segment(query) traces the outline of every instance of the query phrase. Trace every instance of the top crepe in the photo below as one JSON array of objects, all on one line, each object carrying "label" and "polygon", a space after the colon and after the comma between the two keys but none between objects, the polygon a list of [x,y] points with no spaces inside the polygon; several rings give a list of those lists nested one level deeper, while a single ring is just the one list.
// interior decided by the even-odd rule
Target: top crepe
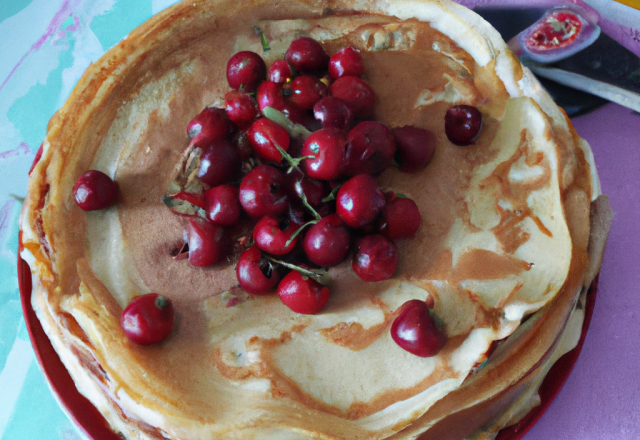
[{"label": "top crepe", "polygon": [[[359,439],[414,438],[443,430],[453,438],[466,437],[496,415],[515,396],[518,387],[554,347],[566,325],[589,268],[590,203],[600,194],[590,149],[528,71],[524,70],[493,28],[468,9],[445,1],[323,1],[209,1],[181,3],[152,18],[90,67],[49,126],[42,158],[32,173],[22,224],[25,254],[37,279],[33,300],[36,312],[79,388],[101,411],[113,426],[130,438],[224,439]],[[323,312],[312,316],[295,315],[274,295],[251,297],[235,287],[234,260],[204,270],[170,258],[170,253],[182,240],[182,221],[161,204],[174,166],[188,142],[183,128],[204,106],[219,103],[227,89],[224,66],[231,55],[244,49],[263,54],[256,26],[264,32],[272,49],[263,55],[268,64],[282,57],[291,40],[306,34],[322,42],[329,54],[349,44],[362,52],[366,79],[376,93],[375,118],[389,126],[415,125],[436,133],[436,152],[430,165],[418,174],[404,174],[391,167],[378,178],[379,185],[411,197],[419,205],[424,224],[414,239],[399,241],[400,263],[393,279],[377,283],[362,282],[345,263],[330,271],[332,295]],[[436,357],[419,359],[395,345],[387,330],[399,306],[411,298],[426,299],[429,294],[435,298],[435,311],[444,323],[448,342]],[[151,291],[173,299],[178,323],[166,342],[139,348],[128,341],[118,323],[122,308],[135,296]],[[118,183],[121,198],[117,207],[85,214],[73,203],[72,188],[77,177],[89,168],[104,171]],[[462,148],[449,143],[443,131],[444,112],[454,104],[475,105],[483,114],[483,131],[474,145]],[[506,349],[475,373],[493,343],[516,332]],[[459,422],[463,410],[475,411],[478,421],[467,415]],[[522,318],[537,312],[523,325]]]}]

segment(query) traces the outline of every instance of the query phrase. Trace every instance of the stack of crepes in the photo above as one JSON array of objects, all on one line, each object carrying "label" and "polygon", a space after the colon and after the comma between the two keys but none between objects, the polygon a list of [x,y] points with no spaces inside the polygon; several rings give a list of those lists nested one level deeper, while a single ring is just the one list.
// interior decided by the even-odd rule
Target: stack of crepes
[{"label": "stack of crepes", "polygon": [[[553,362],[576,344],[581,331],[584,294],[598,270],[607,230],[599,225],[606,210],[590,148],[528,71],[523,68],[491,26],[469,10],[448,1],[344,1],[190,0],[173,6],[143,24],[86,71],[69,99],[50,121],[42,155],[32,174],[22,216],[23,257],[33,270],[33,308],[80,391],[100,410],[115,431],[130,439],[456,439],[489,436],[524,416],[538,402],[537,389]],[[393,166],[377,178],[379,185],[415,199],[424,221],[415,238],[398,241],[400,260],[395,276],[386,282],[365,283],[352,272],[349,260],[330,270],[331,299],[318,315],[295,315],[275,295],[251,296],[238,289],[232,260],[203,270],[169,257],[182,240],[183,220],[161,204],[173,170],[189,140],[184,131],[189,120],[207,105],[220,105],[227,90],[226,62],[236,51],[249,50],[262,54],[268,64],[281,57],[292,40],[304,34],[317,39],[330,54],[350,44],[361,52],[368,82],[376,93],[375,118],[390,127],[414,125],[435,133],[437,151],[428,167],[417,174],[402,174]],[[420,358],[394,344],[388,330],[400,306],[409,299],[425,299],[432,295],[448,341],[437,357]],[[177,320],[170,337],[158,344],[144,347],[131,344],[118,323],[123,309],[134,297],[152,291],[173,299]],[[85,213],[74,203],[72,189],[77,178],[88,169],[99,169],[114,178],[120,190],[120,203],[106,210]],[[457,147],[444,134],[444,113],[454,104],[475,105],[483,115],[483,130],[474,145]],[[271,49],[264,53],[256,27],[265,34]]]}]

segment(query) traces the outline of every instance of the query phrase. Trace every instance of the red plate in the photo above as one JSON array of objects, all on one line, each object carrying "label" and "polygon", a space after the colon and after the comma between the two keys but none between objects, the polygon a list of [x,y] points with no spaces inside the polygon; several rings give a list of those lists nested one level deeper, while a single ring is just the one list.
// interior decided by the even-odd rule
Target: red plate
[{"label": "red plate", "polygon": [[[30,269],[27,263],[18,256],[18,271],[19,287],[24,318],[37,359],[48,381],[58,400],[68,415],[91,440],[123,440],[120,436],[116,435],[109,427],[106,421],[90,402],[78,392],[72,379],[51,344],[33,310],[31,303],[32,282]],[[577,347],[560,358],[550,370],[539,390],[541,403],[518,423],[499,432],[496,440],[520,440],[544,413],[565,383],[580,353],[590,321],[597,293],[597,277],[588,292],[582,334]],[[19,254],[22,250],[21,231],[20,231]]]}]

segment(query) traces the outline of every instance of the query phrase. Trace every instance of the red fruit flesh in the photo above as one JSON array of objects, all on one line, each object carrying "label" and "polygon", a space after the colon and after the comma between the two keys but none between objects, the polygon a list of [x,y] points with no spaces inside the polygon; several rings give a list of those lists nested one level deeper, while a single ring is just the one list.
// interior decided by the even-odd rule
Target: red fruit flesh
[{"label": "red fruit flesh", "polygon": [[195,117],[190,121],[187,127],[187,133],[191,139],[198,138],[199,143],[204,144],[212,143],[218,141],[227,139],[233,131],[233,127],[229,122],[228,117],[224,109],[209,107],[203,110]]},{"label": "red fruit flesh", "polygon": [[128,339],[132,342],[139,345],[148,345],[157,343],[163,340],[168,336],[172,329],[174,321],[174,311],[172,303],[168,298],[154,293],[150,293],[134,298],[124,310],[120,319],[120,325]]},{"label": "red fruit flesh", "polygon": [[275,83],[283,84],[290,80],[292,76],[291,68],[287,62],[283,60],[277,60],[269,67],[268,72],[268,80],[269,80]]},{"label": "red fruit flesh", "polygon": [[296,313],[307,314],[314,314],[320,311],[328,301],[330,293],[327,287],[314,280],[295,271],[292,271],[283,278],[278,287],[278,294],[284,304]]},{"label": "red fruit flesh", "polygon": [[397,151],[396,158],[402,172],[413,173],[424,168],[432,158],[435,151],[435,137],[433,133],[427,130],[412,126],[404,126],[391,129],[396,141]]},{"label": "red fruit flesh", "polygon": [[266,74],[267,70],[263,59],[256,53],[248,51],[245,51],[234,54],[229,60],[227,66],[227,78],[230,88],[248,93],[252,92],[257,88],[260,83],[266,79]]},{"label": "red fruit flesh", "polygon": [[263,256],[259,248],[254,245],[244,252],[240,257],[236,267],[236,275],[239,283],[242,289],[251,294],[258,295],[267,293],[276,285],[279,279],[278,273],[273,267],[270,261]]},{"label": "red fruit flesh", "polygon": [[352,76],[359,77],[363,74],[364,70],[360,53],[352,47],[345,47],[331,56],[328,69],[331,77],[335,79],[345,76]]},{"label": "red fruit flesh", "polygon": [[240,202],[238,197],[239,191],[237,187],[230,185],[220,185],[204,191],[204,207],[208,218],[211,223],[221,226],[232,226],[238,222],[241,212]]},{"label": "red fruit flesh", "polygon": [[403,310],[397,318],[393,321],[391,328],[391,336],[398,345],[405,350],[415,355],[422,357],[431,357],[437,355],[446,342],[446,337],[437,327],[434,319],[430,314],[428,306],[424,301],[416,300],[410,300],[402,306]]},{"label": "red fruit flesh", "polygon": [[282,155],[275,146],[278,146],[287,152],[289,148],[290,138],[288,133],[283,127],[267,118],[262,118],[255,121],[251,126],[247,133],[248,138],[257,153],[262,159],[282,164]]},{"label": "red fruit flesh", "polygon": [[258,165],[242,179],[240,186],[239,198],[242,206],[249,215],[255,218],[259,218],[268,215],[278,215],[284,213],[288,208],[288,196],[285,190],[285,186],[284,175],[276,169],[267,165]]},{"label": "red fruit flesh", "polygon": [[472,144],[475,140],[480,132],[482,127],[482,115],[475,107],[467,105],[457,105],[449,109],[445,116],[445,132],[449,140],[454,144],[460,146],[464,146]]},{"label": "red fruit flesh", "polygon": [[365,118],[372,114],[375,101],[375,96],[373,91],[369,85],[359,78],[354,76],[344,76],[334,81],[330,87],[330,95],[344,101],[350,109],[355,117]]},{"label": "red fruit flesh", "polygon": [[319,130],[311,134],[304,143],[302,151],[302,156],[311,156],[314,158],[304,159],[303,164],[304,170],[309,177],[321,180],[334,180],[341,176],[345,163],[345,147],[346,141],[344,135],[341,130],[330,128]]},{"label": "red fruit flesh", "polygon": [[239,171],[241,163],[241,159],[238,151],[228,140],[222,140],[213,143],[203,150],[200,160],[200,164],[197,175],[200,181],[212,187],[225,183],[234,179]]},{"label": "red fruit flesh", "polygon": [[385,205],[385,196],[379,188],[374,178],[367,174],[360,174],[350,179],[343,184],[338,191],[336,201],[336,211],[349,227],[356,228],[360,228],[373,222]]},{"label": "red fruit flesh", "polygon": [[309,229],[306,234],[303,243],[303,249],[310,261],[320,266],[333,266],[341,262],[346,256],[351,243],[351,235],[346,225],[340,216],[336,214],[332,214],[323,218]]},{"label": "red fruit flesh", "polygon": [[74,198],[79,207],[85,211],[92,211],[106,208],[115,204],[118,199],[118,190],[116,185],[110,177],[100,171],[94,170],[89,170],[80,176],[76,182],[73,189]]},{"label": "red fruit flesh", "polygon": [[205,267],[213,264],[220,260],[226,254],[229,245],[229,241],[223,228],[200,218],[190,218],[185,228],[189,250],[188,260],[191,265],[197,267]]},{"label": "red fruit flesh", "polygon": [[317,102],[322,98],[328,95],[328,86],[314,76],[308,75],[302,75],[295,78],[290,85],[291,96],[288,98],[290,102],[303,109],[308,110],[312,109]]},{"label": "red fruit flesh", "polygon": [[418,230],[421,224],[421,215],[417,204],[409,198],[393,197],[386,205],[382,211],[380,222],[378,226],[378,231],[389,239],[392,240],[403,238],[409,238],[414,236]]},{"label": "red fruit flesh", "polygon": [[397,267],[399,258],[398,250],[394,243],[381,235],[369,235],[358,240],[356,253],[353,258],[352,267],[355,273],[362,279],[369,282],[375,282],[389,279],[394,273]]},{"label": "red fruit flesh", "polygon": [[385,170],[391,163],[396,152],[396,145],[391,131],[383,124],[373,121],[364,121],[354,127],[347,136],[346,159],[347,162],[345,168],[344,173],[348,175],[363,174],[377,174]]},{"label": "red fruit flesh", "polygon": [[307,37],[300,37],[292,42],[285,54],[285,61],[292,65],[300,72],[304,74],[326,69],[330,58],[322,46],[314,39]]},{"label": "red fruit flesh", "polygon": [[290,221],[281,222],[275,216],[266,216],[259,221],[254,228],[253,233],[253,238],[259,249],[273,255],[285,255],[291,252],[297,243],[298,237],[294,238],[288,246],[286,244],[291,238],[295,232],[299,229],[300,225]]},{"label": "red fruit flesh", "polygon": [[334,128],[342,130],[348,129],[351,125],[353,117],[350,109],[343,101],[334,97],[328,96],[323,98],[314,105],[313,110],[315,119],[321,122],[323,128]]},{"label": "red fruit flesh", "polygon": [[249,95],[240,92],[232,91],[225,94],[225,108],[229,119],[240,127],[244,127],[253,121],[257,116],[259,112],[257,105]]}]

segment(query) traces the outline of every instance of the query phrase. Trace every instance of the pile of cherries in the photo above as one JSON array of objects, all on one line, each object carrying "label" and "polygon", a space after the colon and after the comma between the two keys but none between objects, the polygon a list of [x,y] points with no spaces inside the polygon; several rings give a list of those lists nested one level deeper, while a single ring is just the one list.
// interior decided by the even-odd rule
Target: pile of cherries
[{"label": "pile of cherries", "polygon": [[[318,42],[308,37],[301,37],[292,42],[282,60],[275,61],[269,68],[257,53],[245,51],[232,55],[227,66],[227,79],[231,90],[225,96],[225,108],[207,107],[188,124],[190,160],[197,165],[189,177],[198,178],[195,187],[182,181],[170,188],[170,197],[193,208],[186,217],[185,240],[190,264],[197,267],[210,266],[228,255],[232,247],[229,228],[243,221],[252,224],[251,238],[242,240],[243,249],[236,265],[236,275],[241,288],[253,295],[266,294],[275,288],[284,304],[296,313],[313,314],[321,310],[330,296],[325,268],[340,264],[353,250],[352,269],[361,279],[372,282],[389,279],[397,268],[399,256],[394,240],[413,237],[421,225],[420,211],[414,201],[392,191],[383,192],[374,179],[395,162],[403,172],[412,173],[423,169],[432,158],[435,147],[435,136],[427,130],[413,126],[390,128],[372,118],[375,100],[375,93],[362,78],[364,68],[360,53],[352,47],[346,47],[330,56]],[[402,307],[392,327],[392,336],[401,347],[419,356],[433,356],[444,344],[443,332],[437,328],[431,311],[424,301],[412,301]],[[450,108],[445,117],[445,132],[453,144],[462,145],[472,144],[481,129],[481,115],[475,107],[462,105]],[[102,180],[84,174],[82,187]],[[154,298],[149,304],[167,306],[166,300]],[[79,206],[95,208],[95,204],[79,201]],[[133,322],[124,312],[122,322]]]}]

